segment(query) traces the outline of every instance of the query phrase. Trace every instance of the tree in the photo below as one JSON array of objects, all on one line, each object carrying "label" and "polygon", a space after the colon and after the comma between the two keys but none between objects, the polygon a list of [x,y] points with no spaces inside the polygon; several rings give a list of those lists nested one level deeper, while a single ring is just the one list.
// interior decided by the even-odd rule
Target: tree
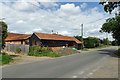
[{"label": "tree", "polygon": [[110,18],[105,21],[107,22],[103,24],[101,30],[103,32],[113,33],[112,34],[113,38],[117,41],[118,45],[120,45],[120,16],[116,16],[115,18]]},{"label": "tree", "polygon": [[108,38],[104,38],[102,41],[102,44],[107,45],[109,44],[109,42]]},{"label": "tree", "polygon": [[100,46],[100,39],[96,38],[84,38],[84,46],[87,48],[92,48]]},{"label": "tree", "polygon": [[73,36],[80,41],[82,41],[82,36]]},{"label": "tree", "polygon": [[[106,21],[107,22],[103,24],[101,29],[100,32],[103,32],[112,33],[113,38],[117,41],[118,45],[120,45],[120,11],[117,15],[116,13],[116,16],[112,18],[107,19]],[[116,2],[109,2],[109,0],[106,0],[106,2],[100,2],[100,4],[104,5],[104,10],[107,12],[111,13],[115,8],[120,7],[120,1]]]},{"label": "tree", "polygon": [[2,34],[2,48],[6,47],[5,46],[5,40],[7,36],[7,24],[4,22],[0,22],[0,24],[2,27],[2,32],[1,30]]},{"label": "tree", "polygon": [[107,12],[111,13],[115,8],[120,7],[120,1],[115,2],[114,0],[110,1],[112,0],[104,0],[98,4],[102,4],[104,6],[104,10]]}]

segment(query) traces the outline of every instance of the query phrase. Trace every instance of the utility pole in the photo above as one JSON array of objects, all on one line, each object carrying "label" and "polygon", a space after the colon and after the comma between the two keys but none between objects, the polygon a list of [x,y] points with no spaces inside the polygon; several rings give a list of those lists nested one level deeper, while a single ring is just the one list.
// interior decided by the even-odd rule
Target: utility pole
[{"label": "utility pole", "polygon": [[82,49],[84,45],[83,40],[83,24],[81,24],[81,32],[82,44]]},{"label": "utility pole", "polygon": [[81,24],[81,36],[83,40],[83,24]]}]

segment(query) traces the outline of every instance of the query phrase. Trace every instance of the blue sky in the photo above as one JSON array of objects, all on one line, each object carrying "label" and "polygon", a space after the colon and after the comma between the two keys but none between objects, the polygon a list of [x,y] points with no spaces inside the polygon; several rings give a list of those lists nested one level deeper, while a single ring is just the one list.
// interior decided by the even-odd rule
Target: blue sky
[{"label": "blue sky", "polygon": [[[8,25],[8,30],[9,32],[20,33],[30,34],[34,32],[46,33],[50,34],[50,33],[52,29],[55,33],[57,32],[60,34],[70,36],[81,35],[80,32],[80,24],[84,24],[84,37],[89,37],[89,36],[93,37],[97,37],[102,39],[106,37],[105,33],[100,33],[99,31],[102,25],[105,21],[105,19],[109,18],[114,16],[114,14],[109,14],[104,12],[104,10],[103,6],[98,3],[100,2],[41,2],[38,0],[30,0],[29,2],[25,0],[16,0],[18,1],[8,2],[1,2],[0,5],[2,11],[0,11],[0,18],[7,18],[4,20]],[[108,39],[113,40],[110,34]]]}]

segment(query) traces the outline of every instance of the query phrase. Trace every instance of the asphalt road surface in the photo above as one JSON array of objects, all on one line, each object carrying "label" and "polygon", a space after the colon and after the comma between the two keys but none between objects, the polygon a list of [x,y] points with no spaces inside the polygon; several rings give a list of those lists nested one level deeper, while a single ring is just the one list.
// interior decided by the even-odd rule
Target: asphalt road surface
[{"label": "asphalt road surface", "polygon": [[117,47],[110,47],[108,48],[103,49],[88,51],[89,52],[84,52],[77,54],[75,54],[68,56],[61,57],[57,58],[49,59],[41,61],[34,62],[23,64],[19,64],[9,65],[2,68],[2,77],[5,78],[88,78],[86,77],[92,74],[91,72],[96,70],[105,63],[105,61],[109,60],[112,56],[111,54],[116,50],[117,50]]}]

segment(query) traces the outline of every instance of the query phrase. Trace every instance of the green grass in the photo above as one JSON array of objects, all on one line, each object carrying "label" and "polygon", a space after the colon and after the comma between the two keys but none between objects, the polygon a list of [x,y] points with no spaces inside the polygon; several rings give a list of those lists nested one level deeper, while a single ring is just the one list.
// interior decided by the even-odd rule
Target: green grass
[{"label": "green grass", "polygon": [[28,56],[36,56],[40,57],[44,56],[51,57],[58,57],[63,56],[59,54],[55,52],[54,53],[51,49],[45,48],[43,46],[43,48],[35,46],[36,47],[31,47],[30,49],[30,53],[29,51]]},{"label": "green grass", "polygon": [[85,49],[80,49],[83,51],[88,51],[88,49],[84,48]]},{"label": "green grass", "polygon": [[102,46],[93,48],[88,48],[91,49],[100,49],[104,48],[111,47],[111,45],[104,45],[106,46]]},{"label": "green grass", "polygon": [[120,47],[114,54],[120,57]]},{"label": "green grass", "polygon": [[13,61],[12,57],[6,54],[0,54],[0,65],[7,64],[8,64]]}]

